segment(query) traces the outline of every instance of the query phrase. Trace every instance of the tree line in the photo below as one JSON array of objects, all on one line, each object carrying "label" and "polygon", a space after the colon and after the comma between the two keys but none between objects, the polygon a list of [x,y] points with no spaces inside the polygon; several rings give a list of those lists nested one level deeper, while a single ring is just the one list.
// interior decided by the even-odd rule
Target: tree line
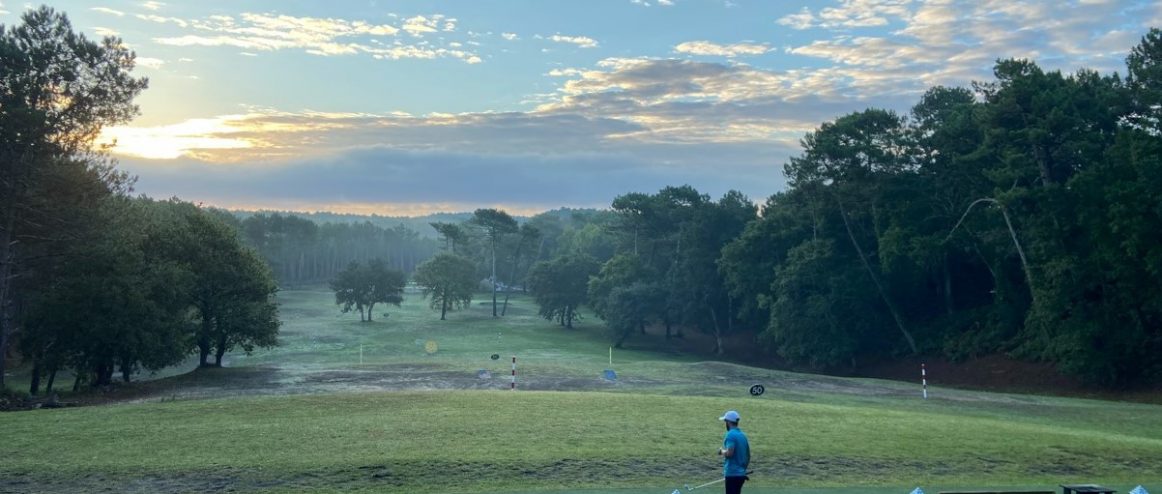
[{"label": "tree line", "polygon": [[[132,77],[135,57],[117,37],[107,37],[98,43],[74,32],[66,16],[47,7],[26,11],[19,26],[0,26],[0,267],[0,370],[11,355],[31,363],[31,394],[38,394],[44,377],[51,392],[58,370],[71,370],[78,377],[74,384],[108,385],[118,372],[126,382],[136,371],[161,369],[196,354],[202,366],[220,365],[225,351],[274,345],[279,324],[273,299],[276,288],[267,264],[254,250],[244,246],[232,217],[177,200],[161,201],[131,197],[133,178],[118,170],[94,141],[103,126],[126,122],[139,112],[132,100],[149,85],[146,79]],[[0,371],[0,391],[6,384]]]},{"label": "tree line", "polygon": [[[435,239],[421,236],[418,232],[402,224],[388,228],[369,221],[349,222],[319,222],[292,214],[270,213],[246,214],[239,222],[245,241],[256,249],[269,263],[277,279],[282,286],[326,283],[354,262],[364,263],[376,259],[382,259],[389,267],[409,274],[413,272],[418,264],[429,258],[439,250],[439,244]],[[313,215],[309,217],[331,218],[325,215]]]},{"label": "tree line", "polygon": [[957,359],[996,354],[1055,364],[1062,371],[1101,385],[1122,386],[1154,382],[1162,375],[1162,87],[1162,32],[1154,28],[1129,52],[1125,76],[1084,70],[1071,74],[1045,70],[1029,60],[999,60],[992,81],[974,83],[971,88],[932,87],[906,115],[873,107],[826,122],[801,140],[803,151],[784,165],[788,189],[770,196],[757,211],[746,197],[734,191],[715,201],[688,186],[665,188],[655,194],[630,193],[614,199],[609,212],[554,236],[558,252],[532,267],[528,280],[545,316],[569,327],[577,306],[588,305],[604,320],[612,342],[619,344],[650,326],[664,327],[667,337],[689,328],[713,335],[720,354],[723,336],[738,331],[755,332],[773,359],[819,369],[839,369],[910,355],[936,355]]}]

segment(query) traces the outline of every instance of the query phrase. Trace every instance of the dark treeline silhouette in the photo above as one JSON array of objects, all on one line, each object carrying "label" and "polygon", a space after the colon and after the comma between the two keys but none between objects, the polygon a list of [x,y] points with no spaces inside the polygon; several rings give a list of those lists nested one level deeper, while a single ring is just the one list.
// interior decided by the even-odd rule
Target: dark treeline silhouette
[{"label": "dark treeline silhouette", "polygon": [[[275,344],[279,323],[273,298],[276,289],[267,264],[251,249],[244,247],[230,217],[176,199],[162,202],[130,196],[133,179],[118,170],[93,142],[103,127],[130,120],[138,111],[132,100],[148,86],[145,79],[132,77],[135,57],[118,38],[108,37],[98,43],[74,32],[66,16],[46,7],[26,11],[19,26],[0,26],[0,371],[6,368],[10,356],[26,361],[31,370],[30,394],[38,394],[44,377],[51,392],[58,370],[73,370],[75,388],[86,382],[97,387],[112,383],[117,373],[127,382],[136,371],[161,369],[196,354],[202,366],[220,366],[225,352]],[[4,372],[0,372],[0,392],[5,391]]]},{"label": "dark treeline silhouette", "polygon": [[280,283],[290,285],[327,283],[352,262],[364,263],[379,258],[390,267],[408,274],[412,273],[418,265],[438,252],[440,243],[433,238],[421,237],[417,232],[402,225],[389,228],[378,226],[368,221],[318,224],[314,221],[297,216],[276,213],[247,215],[239,224],[247,242],[254,247],[266,258]]}]

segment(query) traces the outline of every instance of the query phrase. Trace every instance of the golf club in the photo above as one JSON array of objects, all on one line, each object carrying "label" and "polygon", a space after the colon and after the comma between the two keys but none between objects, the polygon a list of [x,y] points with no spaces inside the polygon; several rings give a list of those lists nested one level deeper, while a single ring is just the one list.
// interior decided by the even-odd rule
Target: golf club
[{"label": "golf club", "polygon": [[[719,479],[696,486],[692,487],[688,484],[684,484],[684,489],[688,492],[693,490],[702,488],[725,481],[725,477]],[[682,492],[676,488],[671,494],[679,494]],[[751,470],[746,472],[747,477],[755,472]]]},{"label": "golf club", "polygon": [[716,480],[699,485],[698,486],[690,487],[689,484],[684,484],[687,491],[698,489],[705,487],[722,482],[726,479],[725,478],[721,478]]}]

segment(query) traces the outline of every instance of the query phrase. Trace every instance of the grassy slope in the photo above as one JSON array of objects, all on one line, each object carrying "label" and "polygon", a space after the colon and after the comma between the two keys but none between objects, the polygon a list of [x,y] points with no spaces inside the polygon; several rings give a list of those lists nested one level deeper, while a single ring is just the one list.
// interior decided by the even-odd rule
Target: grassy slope
[{"label": "grassy slope", "polygon": [[[503,373],[509,362],[488,360],[489,353],[519,354],[523,378],[533,381],[564,376],[591,381],[601,392],[415,391],[260,397],[144,403],[1,415],[0,492],[32,482],[41,490],[64,492],[101,486],[125,491],[176,492],[232,487],[240,491],[427,492],[484,492],[586,488],[639,488],[633,492],[661,492],[715,478],[714,451],[722,431],[714,419],[726,408],[739,408],[755,448],[755,493],[771,487],[866,486],[970,486],[1002,485],[1050,487],[1062,482],[1105,482],[1124,488],[1139,483],[1158,488],[1162,474],[1162,406],[940,390],[927,402],[916,399],[913,386],[878,381],[815,378],[636,351],[615,352],[615,366],[626,385],[608,385],[595,377],[607,365],[607,347],[593,329],[565,332],[537,318],[530,303],[520,299],[504,320],[493,320],[487,308],[478,305],[441,323],[418,301],[410,301],[385,321],[366,324],[336,315],[325,292],[284,292],[284,346],[249,357],[234,357],[232,366],[277,366],[306,373],[320,369],[381,369],[396,366],[424,366],[452,375],[487,368]],[[745,388],[755,381],[767,383],[766,397],[746,397]],[[441,351],[429,357],[415,340],[437,339]],[[226,370],[207,378],[227,380],[234,370]],[[358,345],[364,346],[364,366],[358,367]]]}]

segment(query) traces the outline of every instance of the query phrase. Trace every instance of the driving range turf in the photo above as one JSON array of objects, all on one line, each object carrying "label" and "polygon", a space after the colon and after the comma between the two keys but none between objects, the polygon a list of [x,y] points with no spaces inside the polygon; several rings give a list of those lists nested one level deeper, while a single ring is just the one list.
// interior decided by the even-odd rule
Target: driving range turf
[{"label": "driving range turf", "polygon": [[[1137,484],[1162,491],[1162,405],[952,390],[933,386],[931,399],[921,400],[917,384],[797,374],[728,364],[667,350],[660,337],[642,337],[629,343],[656,348],[613,352],[616,382],[601,378],[610,356],[597,319],[588,318],[570,332],[536,316],[536,306],[522,296],[510,304],[508,316],[496,320],[480,301],[442,321],[413,293],[401,308],[377,308],[375,322],[361,323],[355,314],[339,315],[328,291],[290,289],[279,294],[284,322],[280,347],[228,358],[227,368],[200,370],[129,387],[124,401],[107,405],[1,414],[0,492],[345,492],[664,493],[717,478],[721,462],[714,454],[724,430],[716,419],[725,409],[738,409],[753,446],[755,476],[746,493],[906,493],[918,485],[926,489],[1006,487],[1049,489],[1066,482],[1097,482],[1125,491]],[[518,357],[518,391],[508,391],[511,355]],[[748,396],[747,389],[758,382],[768,390],[762,397]],[[428,340],[439,345],[434,355],[424,351]]]}]

